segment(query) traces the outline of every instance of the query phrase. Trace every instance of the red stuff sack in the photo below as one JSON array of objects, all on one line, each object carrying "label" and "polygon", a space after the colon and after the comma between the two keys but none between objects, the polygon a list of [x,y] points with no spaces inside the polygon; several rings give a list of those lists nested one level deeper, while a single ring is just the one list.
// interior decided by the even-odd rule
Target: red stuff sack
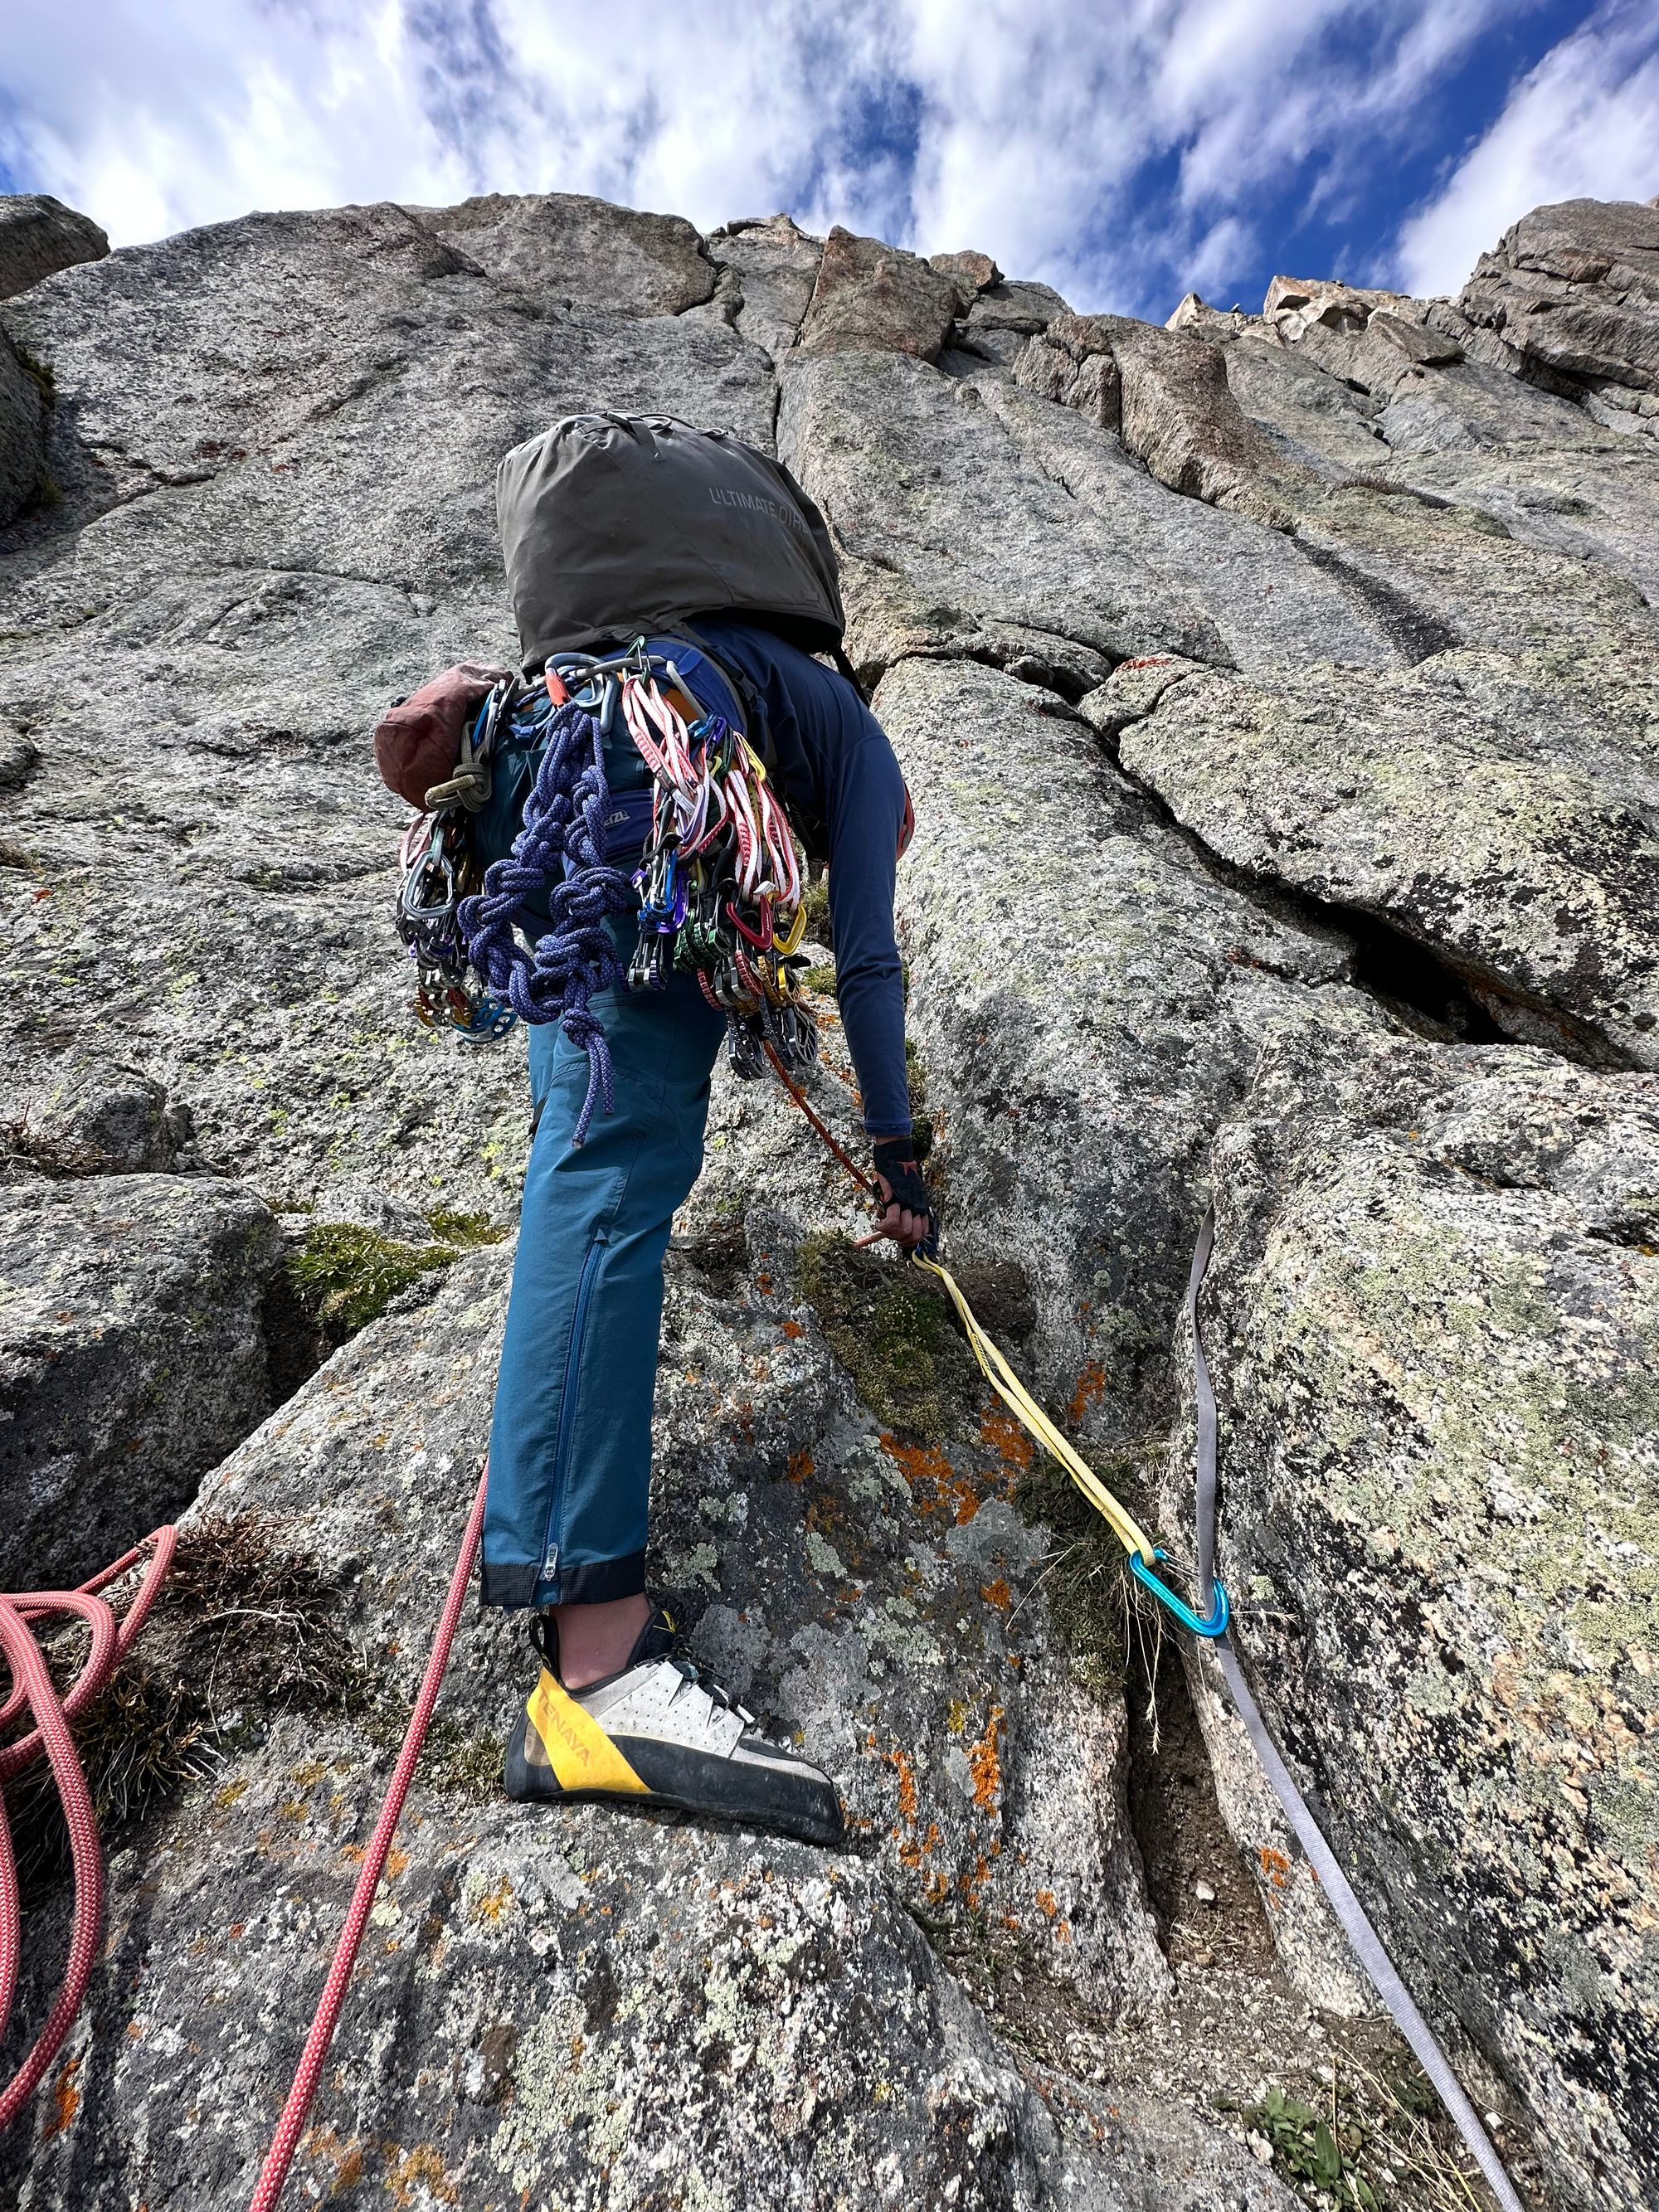
[{"label": "red stuff sack", "polygon": [[511,672],[497,666],[467,662],[453,666],[387,710],[375,728],[374,742],[376,764],[384,783],[418,811],[424,811],[427,790],[449,781],[456,771],[464,730],[494,687]]}]

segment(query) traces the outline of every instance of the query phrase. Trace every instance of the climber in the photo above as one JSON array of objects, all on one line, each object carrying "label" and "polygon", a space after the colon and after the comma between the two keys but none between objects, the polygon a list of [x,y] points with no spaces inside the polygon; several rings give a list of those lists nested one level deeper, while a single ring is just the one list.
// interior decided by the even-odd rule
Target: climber
[{"label": "climber", "polygon": [[[508,1743],[506,1788],[518,1800],[600,1796],[732,1818],[830,1844],[843,1833],[835,1786],[811,1761],[767,1740],[728,1691],[678,1653],[672,1620],[647,1591],[647,1510],[665,1254],[673,1216],[699,1174],[712,1069],[727,1024],[690,973],[671,969],[663,989],[606,991],[593,1001],[608,1050],[614,1105],[577,1135],[592,1075],[587,1054],[562,1027],[532,1026],[528,1033],[534,1132],[491,1431],[483,1573],[486,1604],[531,1609],[540,1676]],[[498,480],[498,509],[528,673],[563,648],[625,649],[640,610],[679,606],[684,622],[648,639],[648,651],[671,657],[694,704],[755,735],[791,820],[813,823],[827,865],[840,1016],[858,1077],[882,1205],[877,1227],[907,1253],[932,1245],[934,1208],[914,1156],[906,1075],[902,981],[892,921],[895,872],[913,817],[891,745],[854,684],[802,649],[841,643],[832,554],[816,511],[785,471],[734,441],[656,421],[584,416],[507,456]],[[587,543],[601,543],[614,576],[630,511],[664,526],[640,546],[636,580],[550,616],[544,599],[589,578],[569,542],[591,478],[582,465],[597,447],[608,459]],[[614,820],[652,778],[617,714],[604,745]],[[704,553],[678,592],[660,571],[693,527]],[[633,915],[613,914],[605,924],[624,969],[636,934]],[[617,471],[654,461],[635,509],[617,486]],[[645,833],[635,810],[632,853],[606,854],[612,866],[636,866]],[[815,574],[792,584],[809,531]],[[672,507],[680,480],[689,483],[683,521]],[[725,577],[726,595],[712,612],[706,600]]]}]

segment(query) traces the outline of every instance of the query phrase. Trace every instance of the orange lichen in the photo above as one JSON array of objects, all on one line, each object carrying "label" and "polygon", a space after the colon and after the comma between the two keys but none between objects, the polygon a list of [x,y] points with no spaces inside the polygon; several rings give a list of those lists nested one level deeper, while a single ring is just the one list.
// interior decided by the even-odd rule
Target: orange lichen
[{"label": "orange lichen", "polygon": [[999,1705],[993,1705],[984,1733],[972,1744],[966,1757],[973,1782],[975,1803],[983,1810],[994,1811],[1001,1782],[997,1746],[1005,1710]]},{"label": "orange lichen", "polygon": [[406,1869],[409,1863],[408,1855],[394,1845],[389,1851],[386,1866],[386,1875],[387,1880],[397,1880]]},{"label": "orange lichen", "polygon": [[1090,1362],[1083,1370],[1069,1405],[1070,1419],[1074,1426],[1080,1425],[1091,1407],[1104,1395],[1107,1380],[1103,1366],[1098,1362]]},{"label": "orange lichen", "polygon": [[913,1825],[916,1814],[918,1797],[914,1766],[907,1754],[901,1749],[896,1749],[885,1754],[887,1760],[895,1769],[898,1777],[898,1808],[901,1819],[906,1825]]},{"label": "orange lichen", "polygon": [[333,2179],[328,2191],[331,2196],[338,2196],[359,2184],[364,2176],[365,2162],[363,2149],[359,2144],[345,2142],[333,2129],[315,2126],[306,2132],[301,2147],[308,2160],[333,2166]]},{"label": "orange lichen", "polygon": [[417,2187],[440,2203],[456,2204],[459,2197],[447,2173],[441,2154],[434,2145],[424,2144],[400,2155],[395,2145],[384,2146],[387,2165],[386,2186],[398,2207],[414,2208],[419,2201],[416,2193]]},{"label": "orange lichen", "polygon": [[82,2062],[77,2057],[65,2063],[54,2081],[51,2094],[52,2112],[42,2128],[42,2140],[49,2140],[64,2131],[73,2122],[81,2106],[82,2095],[75,2082]]},{"label": "orange lichen", "polygon": [[1262,1845],[1258,1850],[1259,1862],[1265,1877],[1272,1887],[1281,1890],[1285,1885],[1290,1871],[1289,1862],[1284,1854],[1271,1846]]},{"label": "orange lichen", "polygon": [[985,1407],[981,1416],[981,1431],[985,1441],[1012,1470],[1024,1474],[1032,1464],[1035,1449],[1033,1442],[1014,1415],[998,1401],[993,1401]]},{"label": "orange lichen", "polygon": [[804,1334],[803,1325],[792,1319],[787,1319],[781,1325],[782,1333],[786,1338],[793,1340],[799,1339]]},{"label": "orange lichen", "polygon": [[477,1917],[495,1924],[499,1923],[514,1896],[513,1883],[505,1875],[480,1896],[476,1909]]},{"label": "orange lichen", "polygon": [[757,1273],[756,1279],[757,1287],[763,1295],[769,1295],[773,1288],[774,1279],[769,1272],[763,1270]]},{"label": "orange lichen", "polygon": [[933,1447],[902,1444],[896,1437],[884,1434],[880,1438],[881,1446],[899,1466],[911,1488],[918,1510],[926,1515],[947,1509],[958,1527],[972,1520],[984,1500],[971,1481],[956,1473],[945,1452]]},{"label": "orange lichen", "polygon": [[1057,1918],[1059,1907],[1053,1892],[1046,1888],[1036,1893],[1035,1902],[1040,1911],[1052,1922]]},{"label": "orange lichen", "polygon": [[811,1450],[804,1448],[791,1455],[787,1462],[787,1478],[791,1483],[800,1484],[815,1473],[815,1461]]},{"label": "orange lichen", "polygon": [[989,1604],[1000,1610],[1006,1610],[1012,1603],[1012,1594],[1006,1578],[1000,1577],[989,1583],[981,1586],[981,1595]]}]

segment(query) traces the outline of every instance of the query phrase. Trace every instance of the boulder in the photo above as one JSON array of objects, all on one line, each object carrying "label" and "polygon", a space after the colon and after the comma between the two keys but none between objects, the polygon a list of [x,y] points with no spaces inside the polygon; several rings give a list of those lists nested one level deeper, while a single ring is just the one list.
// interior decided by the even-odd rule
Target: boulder
[{"label": "boulder", "polygon": [[1483,255],[1455,304],[1470,324],[1498,335],[1521,363],[1574,387],[1626,386],[1638,392],[1659,393],[1659,211],[1650,204],[1577,199],[1540,207],[1510,228],[1492,253]]},{"label": "boulder", "polygon": [[410,208],[408,213],[489,276],[548,308],[599,309],[631,317],[678,314],[712,298],[716,274],[695,228],[682,217],[637,212],[580,194],[511,195],[492,192],[447,209]]},{"label": "boulder", "polygon": [[818,354],[848,351],[892,351],[931,361],[937,356],[957,312],[957,284],[918,257],[834,226],[826,240],[799,341],[804,351]]},{"label": "boulder", "polygon": [[787,215],[778,215],[764,221],[731,226],[710,237],[709,250],[722,269],[735,271],[742,296],[734,325],[741,335],[776,361],[794,343],[811,298],[823,250],[823,241],[801,232]]},{"label": "boulder", "polygon": [[[1650,1076],[1597,1077],[1539,1053],[1421,1046],[1375,1036],[1268,1047],[1246,1101],[1217,1139],[1213,1168],[1219,1234],[1202,1314],[1221,1406],[1221,1572],[1237,1602],[1237,1641],[1271,1723],[1413,1990],[1455,2044],[1478,2092],[1531,2129],[1556,2202],[1636,2212],[1659,2186],[1652,2068],[1659,2003],[1659,1918],[1654,1909],[1656,1668],[1659,1269],[1653,1231],[1659,1168],[1659,1082]],[[1235,1826],[1270,1891],[1306,1877],[1296,1851],[1236,1808]],[[1171,1510],[1189,1510],[1190,1427],[1172,1455]],[[1212,1730],[1224,1727],[1223,1694],[1204,1664],[1202,1709]]]},{"label": "boulder", "polygon": [[249,1190],[215,1177],[135,1174],[77,1181],[30,1181],[0,1188],[0,1472],[7,1506],[0,1534],[0,1588],[59,1588],[81,1581],[189,1503],[202,1476],[269,1410],[270,1397],[261,1310],[279,1247],[270,1211]]},{"label": "boulder", "polygon": [[10,1150],[18,1166],[52,1176],[117,1175],[167,1173],[200,1164],[194,1144],[193,1117],[188,1105],[169,1105],[164,1086],[154,1078],[122,1062],[81,1054],[33,1095],[20,1096],[9,1081],[0,1078],[0,1097],[12,1107]]},{"label": "boulder", "polygon": [[1172,331],[1189,330],[1224,343],[1262,328],[1263,318],[1249,314],[1237,303],[1231,310],[1222,310],[1207,304],[1197,291],[1188,291],[1165,320],[1164,328]]},{"label": "boulder", "polygon": [[1449,652],[1347,692],[1334,670],[1310,665],[1273,684],[1194,670],[1121,728],[1118,760],[1225,860],[1342,910],[1378,915],[1457,969],[1504,1026],[1541,1037],[1602,1065],[1659,1067],[1659,785],[1651,765],[1607,738],[1638,696],[1616,666],[1582,665],[1571,706],[1560,701],[1546,743],[1538,743],[1527,709],[1525,674],[1498,653]]},{"label": "boulder", "polygon": [[955,286],[958,316],[966,317],[979,296],[989,287],[1001,285],[1002,273],[990,256],[974,251],[933,254],[927,258],[928,266],[944,276]]},{"label": "boulder", "polygon": [[109,253],[108,238],[99,225],[49,194],[0,195],[0,300],[11,298],[66,267],[100,258]]}]

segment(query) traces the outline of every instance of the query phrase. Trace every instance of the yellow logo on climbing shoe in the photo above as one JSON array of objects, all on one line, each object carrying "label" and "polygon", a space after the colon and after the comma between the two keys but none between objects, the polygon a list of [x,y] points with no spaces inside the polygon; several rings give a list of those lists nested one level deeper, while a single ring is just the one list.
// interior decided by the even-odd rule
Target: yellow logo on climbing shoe
[{"label": "yellow logo on climbing shoe", "polygon": [[545,1668],[526,1706],[527,1717],[562,1788],[568,1790],[599,1790],[625,1794],[646,1794],[648,1789],[602,1728]]}]

